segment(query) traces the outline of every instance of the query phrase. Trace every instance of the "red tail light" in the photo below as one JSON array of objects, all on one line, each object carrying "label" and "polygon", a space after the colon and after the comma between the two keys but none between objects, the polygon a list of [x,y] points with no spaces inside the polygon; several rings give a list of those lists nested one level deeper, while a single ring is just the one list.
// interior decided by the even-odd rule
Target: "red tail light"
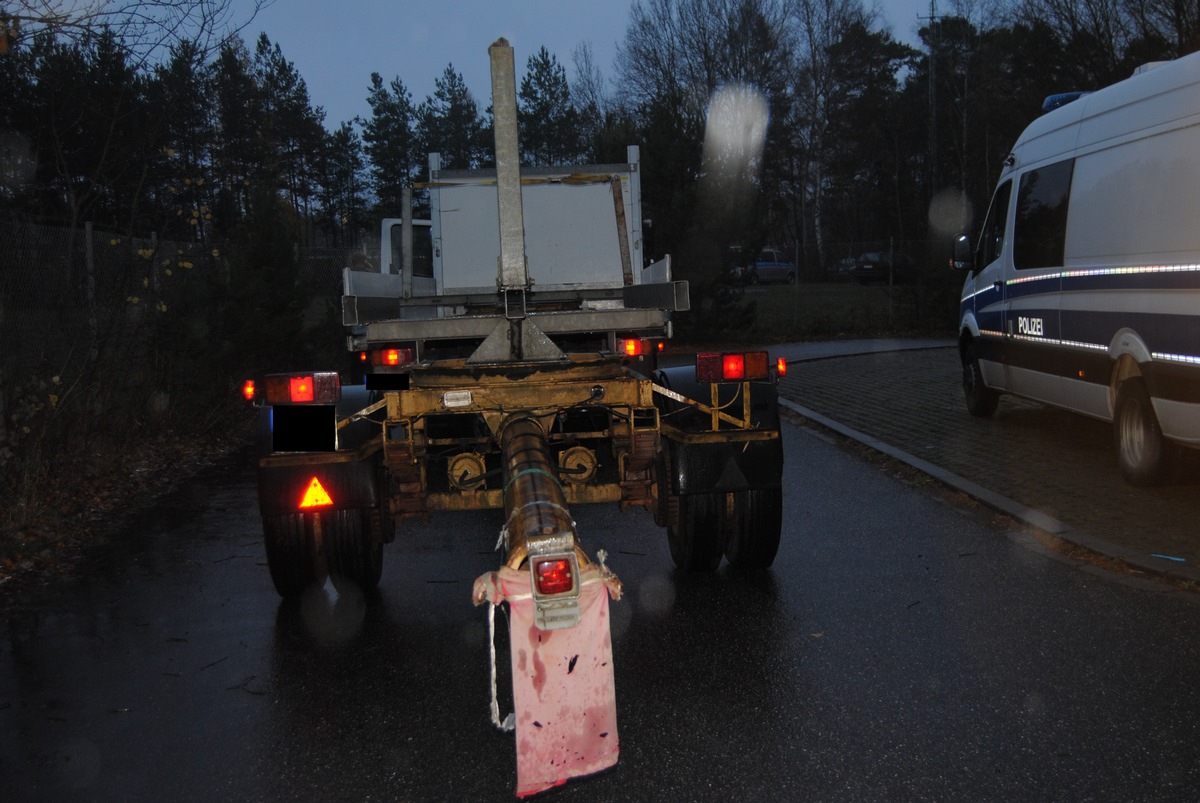
[{"label": "red tail light", "polygon": [[731,382],[749,380],[769,380],[769,358],[767,352],[755,352],[739,353],[699,353],[696,358],[697,380],[703,382]]},{"label": "red tail light", "polygon": [[242,392],[243,396],[246,401],[252,401],[255,399],[256,387],[254,380],[246,380],[242,387]]},{"label": "red tail light", "polygon": [[722,379],[725,381],[739,381],[745,379],[746,373],[745,355],[741,354],[725,354],[722,358]]},{"label": "red tail light", "polygon": [[404,367],[414,362],[414,349],[407,347],[397,347],[372,350],[363,358],[372,365],[384,367]]},{"label": "red tail light", "polygon": [[296,403],[313,402],[315,397],[315,389],[312,375],[306,376],[294,376],[289,378],[289,400]]},{"label": "red tail light", "polygon": [[536,559],[534,566],[534,575],[538,592],[543,595],[554,595],[571,591],[574,587],[574,574],[571,559],[564,557],[543,559]]},{"label": "red tail light", "polygon": [[639,339],[624,339],[619,341],[618,346],[618,350],[627,357],[635,357],[643,355],[644,351],[644,342]]},{"label": "red tail light", "polygon": [[340,378],[336,372],[316,372],[312,373],[268,375],[265,379],[265,394],[267,403],[272,405],[306,403],[327,405],[336,403],[340,397]]},{"label": "red tail light", "polygon": [[776,373],[779,378],[784,378],[787,374],[787,360],[782,357],[778,357],[776,363]]}]

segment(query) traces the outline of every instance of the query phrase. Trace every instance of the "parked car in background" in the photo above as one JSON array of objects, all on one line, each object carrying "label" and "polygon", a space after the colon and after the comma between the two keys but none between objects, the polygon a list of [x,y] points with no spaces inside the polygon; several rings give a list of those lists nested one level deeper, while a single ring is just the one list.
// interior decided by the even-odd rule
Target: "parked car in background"
[{"label": "parked car in background", "polygon": [[827,276],[831,278],[845,278],[851,276],[857,261],[855,257],[846,257],[837,260],[830,265],[827,271]]},{"label": "parked car in background", "polygon": [[797,268],[780,250],[773,248],[761,249],[753,263],[746,264],[738,263],[731,268],[731,274],[734,280],[749,284],[770,283],[778,283],[795,284],[797,277]]},{"label": "parked car in background", "polygon": [[851,270],[851,276],[863,284],[873,282],[904,281],[908,279],[911,271],[911,260],[906,253],[880,251],[878,252],[866,252],[859,256]]}]

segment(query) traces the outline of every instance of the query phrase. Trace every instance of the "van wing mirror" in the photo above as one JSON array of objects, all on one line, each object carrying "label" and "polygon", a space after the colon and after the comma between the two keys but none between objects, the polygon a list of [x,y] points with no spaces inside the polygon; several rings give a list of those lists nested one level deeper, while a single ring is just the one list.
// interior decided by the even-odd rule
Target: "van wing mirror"
[{"label": "van wing mirror", "polygon": [[961,234],[955,239],[953,251],[953,258],[951,262],[951,267],[956,270],[973,270],[973,259],[974,255],[969,235]]}]

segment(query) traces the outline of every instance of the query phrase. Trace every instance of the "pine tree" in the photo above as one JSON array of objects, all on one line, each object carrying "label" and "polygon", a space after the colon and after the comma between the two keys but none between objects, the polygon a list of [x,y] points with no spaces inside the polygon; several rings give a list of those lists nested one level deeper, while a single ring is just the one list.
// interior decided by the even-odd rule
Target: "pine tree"
[{"label": "pine tree", "polygon": [[578,160],[582,151],[582,134],[579,113],[573,106],[565,70],[543,45],[528,61],[526,74],[522,79],[518,96],[518,119],[520,127],[523,158],[532,165],[567,164]]},{"label": "pine tree", "polygon": [[385,86],[379,73],[372,73],[368,100],[373,116],[364,124],[363,141],[369,164],[370,183],[380,210],[385,214],[397,215],[402,208],[404,187],[410,187],[419,165],[419,153],[414,121],[415,113],[410,92],[398,77]]},{"label": "pine tree", "polygon": [[435,80],[435,93],[420,106],[418,117],[420,121],[420,139],[423,153],[439,152],[443,167],[463,169],[477,167],[483,158],[483,127],[477,105],[460,74],[449,64],[440,78]]}]

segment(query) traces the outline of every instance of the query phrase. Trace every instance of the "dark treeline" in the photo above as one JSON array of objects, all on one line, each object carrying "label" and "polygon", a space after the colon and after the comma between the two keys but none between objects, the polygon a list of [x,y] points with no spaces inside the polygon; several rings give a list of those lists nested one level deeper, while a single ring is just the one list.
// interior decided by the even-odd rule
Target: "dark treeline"
[{"label": "dark treeline", "polygon": [[[966,4],[924,21],[917,49],[898,41],[859,0],[640,0],[634,3],[612,77],[602,76],[585,45],[572,54],[573,75],[545,48],[531,50],[518,88],[523,149],[530,164],[623,161],[628,143],[642,147],[646,217],[653,221],[653,250],[678,254],[698,272],[716,266],[725,245],[774,243],[788,248],[803,267],[821,269],[840,256],[836,244],[874,241],[925,242],[970,224],[966,210],[981,210],[1005,151],[1050,93],[1102,87],[1127,76],[1141,63],[1177,57],[1196,48],[1200,21],[1199,0],[1008,0]],[[427,152],[439,151],[445,167],[479,166],[490,160],[490,109],[470,92],[451,62],[445,67],[431,96],[415,100],[401,77],[363,76],[370,116],[332,125],[311,101],[303,77],[265,33],[249,44],[237,35],[211,46],[211,30],[175,43],[154,61],[139,58],[121,26],[100,25],[67,31],[52,23],[16,28],[11,10],[0,9],[0,214],[11,220],[77,225],[85,220],[121,232],[152,232],[176,241],[246,242],[269,225],[275,239],[304,245],[355,246],[380,216],[397,214],[402,188],[422,179]],[[742,166],[738,182],[716,181],[721,165],[704,156],[706,116],[714,91],[732,85],[766,100],[765,143]],[[929,211],[936,197],[942,210],[932,231]]]}]

